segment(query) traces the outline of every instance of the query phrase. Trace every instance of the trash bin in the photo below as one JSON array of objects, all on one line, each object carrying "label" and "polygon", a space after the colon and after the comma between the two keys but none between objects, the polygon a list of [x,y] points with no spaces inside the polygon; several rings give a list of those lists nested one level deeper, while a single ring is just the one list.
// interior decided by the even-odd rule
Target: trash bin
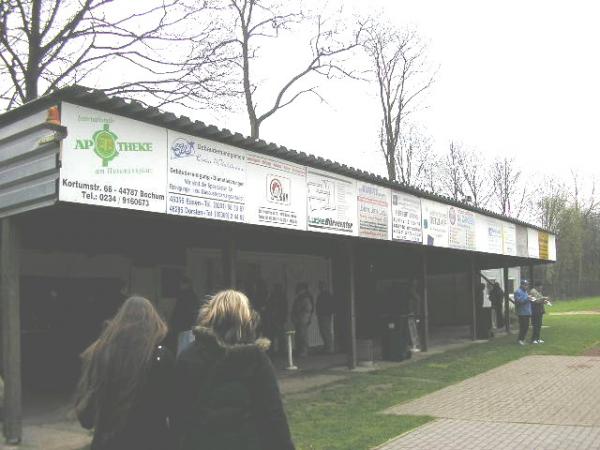
[{"label": "trash bin", "polygon": [[408,327],[407,316],[403,316],[391,321],[387,322],[382,341],[382,359],[390,361],[401,361],[410,358],[411,354],[409,348]]}]

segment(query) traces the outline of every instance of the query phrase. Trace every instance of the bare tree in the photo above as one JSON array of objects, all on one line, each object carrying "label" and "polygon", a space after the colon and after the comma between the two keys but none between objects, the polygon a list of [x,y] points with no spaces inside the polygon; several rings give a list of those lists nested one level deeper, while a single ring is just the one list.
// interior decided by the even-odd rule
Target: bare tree
[{"label": "bare tree", "polygon": [[571,187],[570,192],[572,203],[575,209],[580,210],[584,218],[587,218],[591,215],[600,211],[600,199],[597,194],[596,189],[596,181],[595,177],[582,177],[578,170],[571,170]]},{"label": "bare tree", "polygon": [[460,152],[458,162],[463,181],[465,197],[470,197],[473,205],[477,207],[485,207],[487,204],[492,193],[487,162],[482,158],[478,152],[472,149],[468,149]]},{"label": "bare tree", "polygon": [[421,132],[415,124],[405,125],[406,132],[399,137],[399,144],[396,159],[396,173],[398,179],[401,183],[419,188],[428,187],[428,166],[430,166],[433,155],[430,138]]},{"label": "bare tree", "polygon": [[522,214],[526,206],[526,199],[528,191],[526,183],[522,183],[522,171],[516,167],[515,159],[505,157],[496,159],[492,167],[491,177],[494,189],[493,196],[498,210],[501,214],[511,216],[517,218]]},{"label": "bare tree", "polygon": [[534,199],[534,209],[537,213],[537,220],[540,226],[550,230],[555,233],[559,233],[559,227],[562,213],[569,205],[567,188],[562,180],[552,176],[541,176],[540,181],[536,187],[532,196]]},{"label": "bare tree", "polygon": [[405,161],[401,163],[406,166],[406,155],[398,155],[402,150],[400,145],[403,132],[403,121],[410,113],[415,112],[417,101],[432,84],[435,76],[427,67],[427,46],[421,42],[415,30],[402,30],[379,21],[373,21],[366,29],[366,39],[363,45],[370,60],[377,85],[382,115],[379,137],[381,150],[385,158],[389,180],[398,181],[398,175],[396,171],[398,164],[397,158]]},{"label": "bare tree", "polygon": [[[350,33],[350,38],[345,38],[340,24],[336,22],[333,26],[321,16],[312,17],[300,9],[295,2],[280,2],[265,0],[229,0],[229,4],[235,18],[234,36],[229,42],[237,47],[237,65],[241,71],[242,91],[249,120],[251,137],[256,138],[260,137],[260,127],[269,118],[307,93],[324,100],[319,91],[319,85],[310,75],[319,75],[330,78],[354,75],[343,67],[345,60],[351,50],[358,46],[361,32],[360,27]],[[312,55],[301,69],[289,77],[280,88],[276,89],[268,106],[260,111],[256,99],[256,94],[262,83],[253,74],[252,68],[254,63],[258,63],[259,52],[265,48],[260,44],[266,39],[275,39],[284,31],[289,31],[296,26],[312,22],[315,28],[314,35],[308,42]],[[313,82],[308,85],[301,82]]]},{"label": "bare tree", "polygon": [[441,163],[441,174],[440,178],[442,193],[457,201],[463,200],[465,191],[463,175],[463,171],[461,167],[461,163],[464,159],[462,146],[452,141],[451,141],[448,148],[448,152],[443,157]]},{"label": "bare tree", "polygon": [[[109,93],[130,94],[140,96],[148,95],[159,99],[160,104],[176,102],[208,101],[220,86],[222,69],[217,67],[221,59],[219,46],[208,44],[207,38],[214,34],[215,28],[209,20],[202,22],[199,17],[208,7],[206,2],[192,9],[184,8],[178,0],[155,0],[131,3],[122,2],[119,10],[111,0],[1,0],[0,5],[0,79],[2,83],[0,98],[8,108],[27,102],[67,84],[80,83],[87,79],[97,79]],[[204,65],[181,64],[193,47],[195,55],[203,55]],[[115,73],[128,74],[136,81],[119,80]],[[188,33],[187,25],[191,20],[196,25]]]}]

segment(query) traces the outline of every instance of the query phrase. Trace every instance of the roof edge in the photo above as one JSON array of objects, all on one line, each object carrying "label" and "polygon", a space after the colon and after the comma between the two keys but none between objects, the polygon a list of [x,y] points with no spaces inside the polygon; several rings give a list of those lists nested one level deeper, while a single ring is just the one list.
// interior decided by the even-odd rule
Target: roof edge
[{"label": "roof edge", "polygon": [[265,155],[279,158],[320,170],[331,172],[427,199],[443,203],[494,218],[555,235],[552,231],[529,223],[435,193],[397,182],[393,182],[384,177],[317,156],[298,151],[273,143],[268,143],[261,139],[256,139],[222,128],[199,121],[193,121],[185,116],[178,116],[170,112],[164,112],[155,107],[148,107],[137,101],[115,96],[108,96],[103,91],[79,85],[72,85],[57,90],[4,113],[0,115],[0,126],[11,123],[21,118],[57,103],[64,101],[118,115],[154,125],[234,146]]}]

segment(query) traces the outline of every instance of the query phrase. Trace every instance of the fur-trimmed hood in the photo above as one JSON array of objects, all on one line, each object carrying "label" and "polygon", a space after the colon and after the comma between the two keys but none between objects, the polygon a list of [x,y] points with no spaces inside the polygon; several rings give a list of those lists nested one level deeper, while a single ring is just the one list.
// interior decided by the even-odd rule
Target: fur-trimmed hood
[{"label": "fur-trimmed hood", "polygon": [[176,369],[176,403],[179,412],[173,417],[176,430],[180,430],[181,450],[196,450],[200,449],[221,450],[241,449],[252,450],[294,450],[273,367],[264,350],[268,349],[270,342],[266,339],[258,339],[252,343],[230,344],[223,342],[212,329],[199,326],[193,329],[196,340],[179,354]]},{"label": "fur-trimmed hood", "polygon": [[271,343],[269,339],[262,337],[258,338],[252,343],[244,343],[228,344],[218,337],[213,330],[209,328],[201,326],[195,326],[192,331],[197,340],[208,344],[211,343],[227,351],[243,351],[246,349],[251,349],[258,348],[263,351],[267,351],[270,347]]}]

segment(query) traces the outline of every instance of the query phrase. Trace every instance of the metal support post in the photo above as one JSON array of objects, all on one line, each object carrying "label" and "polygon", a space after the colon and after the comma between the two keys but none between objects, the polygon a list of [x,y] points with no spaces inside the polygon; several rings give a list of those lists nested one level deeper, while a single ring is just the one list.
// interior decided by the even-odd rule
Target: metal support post
[{"label": "metal support post", "polygon": [[423,255],[423,271],[422,275],[423,281],[423,332],[422,351],[427,353],[429,345],[429,326],[428,303],[428,280],[427,255],[424,248]]},{"label": "metal support post", "polygon": [[474,257],[470,257],[470,266],[469,275],[471,287],[472,301],[472,340],[476,340],[477,336],[477,290],[476,283],[480,278],[475,276],[475,268]]},{"label": "metal support post", "polygon": [[224,275],[226,287],[231,289],[235,289],[237,282],[236,261],[237,263],[237,252],[235,239],[232,231],[227,239],[223,253],[223,259]]},{"label": "metal support post", "polygon": [[349,335],[348,358],[348,365],[349,369],[354,369],[357,365],[356,333],[355,299],[355,287],[356,283],[355,276],[355,250],[353,241],[349,241],[347,245],[350,291],[349,289],[350,296],[349,301]]},{"label": "metal support post", "polygon": [[20,271],[19,240],[17,225],[13,218],[5,218],[1,220],[0,243],[0,286],[2,326],[4,391],[4,407],[3,430],[7,445],[16,445],[20,443],[22,438],[22,397],[21,374],[21,341],[20,318],[20,294],[19,275]]},{"label": "metal support post", "polygon": [[504,289],[504,303],[505,325],[505,329],[507,333],[510,333],[510,325],[509,302],[509,293],[508,289],[509,279],[509,271],[508,267],[503,267]]},{"label": "metal support post", "polygon": [[293,347],[292,342],[294,334],[295,336],[295,331],[293,330],[289,330],[285,332],[287,339],[287,347],[288,365],[285,370],[298,370],[298,367],[294,365],[293,358]]}]

